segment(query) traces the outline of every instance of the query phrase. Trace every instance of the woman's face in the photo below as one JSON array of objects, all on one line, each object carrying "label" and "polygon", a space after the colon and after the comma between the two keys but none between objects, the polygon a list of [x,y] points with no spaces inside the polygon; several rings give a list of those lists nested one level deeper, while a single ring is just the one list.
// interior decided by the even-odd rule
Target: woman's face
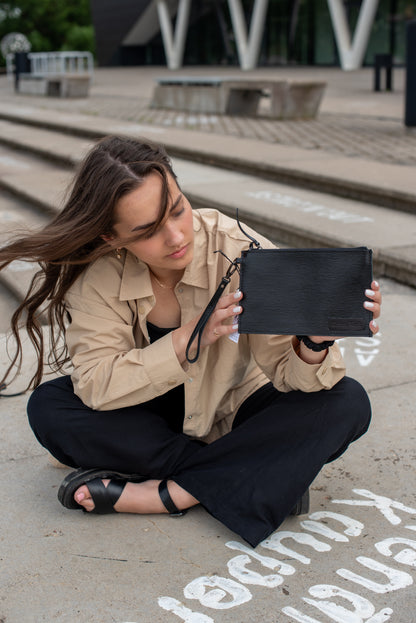
[{"label": "woman's face", "polygon": [[[169,199],[166,216],[157,230],[152,235],[124,245],[128,250],[145,263],[157,274],[173,271],[183,271],[192,260],[194,239],[192,209],[188,201],[179,189],[174,179],[168,174]],[[122,238],[126,238],[146,229],[157,221],[162,199],[162,183],[160,175],[156,172],[148,175],[137,189],[127,194],[119,200],[115,210],[115,223],[113,228],[116,234]]]}]

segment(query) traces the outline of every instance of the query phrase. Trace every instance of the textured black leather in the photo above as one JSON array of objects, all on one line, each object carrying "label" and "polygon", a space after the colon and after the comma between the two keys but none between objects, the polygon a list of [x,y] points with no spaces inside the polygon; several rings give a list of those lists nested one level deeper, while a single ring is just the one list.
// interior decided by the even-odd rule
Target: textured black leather
[{"label": "textured black leather", "polygon": [[370,287],[372,280],[372,251],[365,247],[352,248],[313,249],[251,249],[242,253],[240,268],[240,288],[244,296],[242,302],[243,312],[239,317],[239,333],[270,334],[348,336],[372,336],[369,326],[373,314],[364,308],[365,289]]}]

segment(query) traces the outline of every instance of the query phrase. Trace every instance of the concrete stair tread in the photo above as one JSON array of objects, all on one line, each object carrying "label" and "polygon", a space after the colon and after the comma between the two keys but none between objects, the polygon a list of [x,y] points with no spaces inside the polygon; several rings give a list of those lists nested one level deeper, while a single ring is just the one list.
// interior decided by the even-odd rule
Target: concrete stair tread
[{"label": "concrete stair tread", "polygon": [[375,163],[357,157],[351,158],[318,150],[311,150],[238,137],[216,134],[139,124],[110,118],[96,117],[78,113],[70,114],[63,112],[32,107],[16,106],[0,102],[0,118],[32,125],[37,125],[75,135],[91,138],[98,138],[111,133],[119,133],[134,136],[144,136],[163,143],[171,155],[231,168],[288,183],[321,190],[346,197],[356,198],[395,208],[405,209],[415,213],[416,193],[414,182],[414,166]]},{"label": "concrete stair tread", "polygon": [[46,130],[40,127],[27,126],[0,119],[0,129],[1,143],[39,155],[45,158],[50,158],[55,162],[59,162],[64,165],[72,166],[77,164],[83,157],[90,146],[90,141],[56,131],[50,130]]},{"label": "concrete stair tread", "polygon": [[[11,236],[16,236],[19,232],[23,233],[28,230],[40,227],[46,223],[49,219],[47,215],[34,210],[27,204],[23,201],[12,196],[8,196],[3,193],[0,196],[0,244],[4,244]],[[31,263],[19,261],[14,261],[6,268],[0,272],[0,280],[9,292],[12,293],[17,300],[21,300],[26,293],[31,280],[33,276],[38,269],[38,266]]]},{"label": "concrete stair tread", "polygon": [[67,168],[52,162],[46,162],[41,160],[34,155],[28,155],[27,150],[24,154],[20,149],[16,150],[0,145],[0,185],[19,197],[48,211],[56,212],[60,207],[66,188],[73,174]]},{"label": "concrete stair tread", "polygon": [[[174,167],[178,174],[181,185],[194,207],[211,207],[235,217],[236,207],[240,209],[241,219],[279,243],[290,246],[367,246],[374,249],[375,269],[390,277],[399,278],[412,285],[416,285],[416,221],[413,215],[319,192],[297,188],[243,173],[173,157]],[[31,141],[37,142],[39,135],[28,134],[25,140],[25,154],[20,145],[16,150],[0,146],[0,183],[14,194],[51,212],[55,212],[60,208],[66,188],[72,176],[72,172],[60,164],[53,163],[54,150],[50,149],[47,161],[30,154]],[[69,152],[75,148],[78,140],[81,154],[93,141],[88,143],[83,139],[75,139],[67,144],[63,136],[57,162],[61,163],[66,148]],[[57,139],[54,132],[49,139],[51,147]],[[48,131],[41,130],[46,141]],[[393,273],[388,271],[390,263]],[[16,137],[17,144],[21,137]]]}]

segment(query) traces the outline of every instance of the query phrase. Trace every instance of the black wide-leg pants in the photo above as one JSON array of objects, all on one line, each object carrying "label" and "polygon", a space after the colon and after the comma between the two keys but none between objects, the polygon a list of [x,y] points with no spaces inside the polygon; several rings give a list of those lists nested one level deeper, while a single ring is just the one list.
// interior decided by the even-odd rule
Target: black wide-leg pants
[{"label": "black wide-leg pants", "polygon": [[155,479],[172,479],[196,498],[211,514],[253,546],[271,534],[283,521],[326,463],[339,457],[351,443],[367,431],[371,416],[371,409],[367,393],[357,381],[346,377],[330,390],[308,393],[297,391],[282,394],[268,384],[249,397],[236,415],[232,431],[214,442],[206,445],[185,435],[173,423],[184,413],[171,413],[162,397],[136,406],[109,411],[96,411],[89,408],[75,395],[70,377],[63,377],[41,384],[29,398],[28,413],[30,424],[38,440],[56,458],[67,465],[75,467],[108,469]]}]

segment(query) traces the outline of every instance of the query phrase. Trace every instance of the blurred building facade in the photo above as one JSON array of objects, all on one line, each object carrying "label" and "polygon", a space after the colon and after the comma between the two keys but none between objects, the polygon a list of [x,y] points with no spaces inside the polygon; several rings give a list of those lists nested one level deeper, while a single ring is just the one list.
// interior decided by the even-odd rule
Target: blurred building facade
[{"label": "blurred building facade", "polygon": [[[340,58],[327,0],[269,0],[258,58],[258,66],[300,65],[317,66],[340,66]],[[100,66],[135,65],[166,65],[165,49],[155,0],[90,0],[92,16],[96,38],[97,61]],[[191,3],[183,56],[183,65],[239,65],[236,40],[227,0],[196,0]],[[416,0],[379,0],[376,13],[363,60],[363,65],[373,65],[375,54],[391,54],[395,64],[403,64],[405,59],[406,37],[406,23],[416,17]],[[352,39],[363,0],[343,0]],[[254,4],[253,0],[241,0],[248,30],[251,22]],[[165,4],[174,27],[178,9],[178,0],[165,0]]]}]

